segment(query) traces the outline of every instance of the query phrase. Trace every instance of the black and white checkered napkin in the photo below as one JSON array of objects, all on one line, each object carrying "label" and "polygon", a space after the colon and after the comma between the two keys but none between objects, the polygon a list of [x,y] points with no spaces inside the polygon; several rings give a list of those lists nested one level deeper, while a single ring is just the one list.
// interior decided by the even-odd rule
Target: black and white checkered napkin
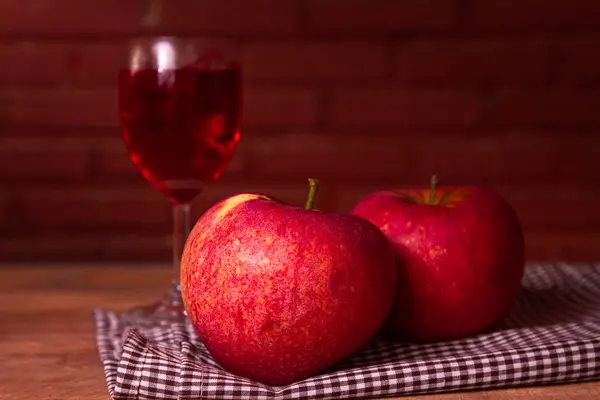
[{"label": "black and white checkered napkin", "polygon": [[590,380],[600,378],[600,265],[560,264],[533,264],[527,268],[521,295],[512,313],[496,331],[466,339],[432,344],[397,344],[376,341],[331,371],[287,386],[272,387],[230,374],[213,361],[189,324],[153,328],[145,331],[128,329],[115,313],[96,309],[97,342],[110,393],[113,399],[296,399],[319,398],[366,398],[434,392]]}]

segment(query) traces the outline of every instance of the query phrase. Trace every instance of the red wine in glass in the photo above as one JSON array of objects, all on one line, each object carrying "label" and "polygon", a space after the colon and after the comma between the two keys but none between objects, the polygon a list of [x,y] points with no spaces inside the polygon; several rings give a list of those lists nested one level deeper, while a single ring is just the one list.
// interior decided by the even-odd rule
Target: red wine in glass
[{"label": "red wine in glass", "polygon": [[201,65],[193,65],[171,70],[145,69],[136,71],[122,70],[119,76],[119,111],[124,140],[131,158],[143,175],[154,187],[162,192],[175,204],[188,203],[198,195],[204,185],[216,181],[224,171],[233,155],[240,136],[241,100],[241,81],[239,65],[231,63],[219,69]]},{"label": "red wine in glass", "polygon": [[131,310],[125,315],[131,323],[144,324],[168,323],[180,320],[184,313],[179,286],[179,273],[181,253],[190,229],[189,204],[202,190],[204,186],[218,180],[233,156],[240,137],[242,102],[242,86],[240,65],[217,50],[198,49],[188,42],[172,38],[156,38],[136,42],[132,48],[130,67],[120,71],[118,79],[119,117],[124,141],[131,159],[148,182],[154,187],[166,195],[173,205],[174,212],[173,257],[173,288],[166,297],[156,304]]}]

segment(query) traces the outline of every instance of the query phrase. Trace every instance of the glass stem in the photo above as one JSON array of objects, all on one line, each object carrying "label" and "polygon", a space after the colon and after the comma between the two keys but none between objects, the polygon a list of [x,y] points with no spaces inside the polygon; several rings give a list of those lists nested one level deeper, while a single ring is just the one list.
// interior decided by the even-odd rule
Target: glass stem
[{"label": "glass stem", "polygon": [[180,269],[181,259],[184,247],[191,228],[190,225],[190,204],[173,204],[173,235],[172,284],[176,302],[181,303],[180,274]]}]

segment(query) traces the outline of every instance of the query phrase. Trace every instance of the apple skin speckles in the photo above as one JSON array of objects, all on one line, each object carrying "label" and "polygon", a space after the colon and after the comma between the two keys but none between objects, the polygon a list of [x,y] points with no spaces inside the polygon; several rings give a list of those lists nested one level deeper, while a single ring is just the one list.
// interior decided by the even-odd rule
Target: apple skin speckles
[{"label": "apple skin speckles", "polygon": [[362,347],[379,331],[389,312],[395,293],[397,274],[393,250],[385,236],[371,223],[354,215],[320,212],[286,205],[264,196],[244,194],[222,201],[211,208],[198,220],[187,241],[182,258],[181,273],[182,294],[189,317],[214,359],[231,372],[266,384],[284,385],[312,376],[333,365]]},{"label": "apple skin speckles", "polygon": [[361,199],[351,212],[370,221],[383,231],[393,245],[397,256],[399,276],[396,299],[384,328],[385,335],[396,340],[425,342],[457,339],[487,330],[506,315],[516,298],[523,274],[525,261],[525,246],[521,226],[513,209],[493,189],[477,186],[456,187],[442,186],[437,188],[435,204],[428,205],[429,189],[405,189],[375,192]]}]

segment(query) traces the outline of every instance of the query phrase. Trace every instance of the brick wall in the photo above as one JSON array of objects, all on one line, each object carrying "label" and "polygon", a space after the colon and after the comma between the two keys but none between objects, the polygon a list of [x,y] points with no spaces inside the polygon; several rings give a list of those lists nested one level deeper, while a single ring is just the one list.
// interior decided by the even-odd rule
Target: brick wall
[{"label": "brick wall", "polygon": [[[445,183],[486,184],[496,187],[516,208],[526,229],[529,258],[600,259],[600,3],[596,0],[165,0],[161,21],[155,33],[194,36],[206,34],[232,36],[240,41],[247,84],[245,126],[238,153],[222,180],[211,187],[193,204],[196,215],[223,196],[246,190],[263,190],[300,205],[306,197],[308,176],[319,176],[323,182],[318,205],[322,209],[348,210],[360,196],[378,188],[427,183],[429,174],[437,171]],[[137,28],[140,2],[131,0],[22,0],[0,4],[0,260],[169,260],[169,204],[142,179],[127,158],[117,125],[115,79],[126,53],[126,39],[141,32]]]}]

